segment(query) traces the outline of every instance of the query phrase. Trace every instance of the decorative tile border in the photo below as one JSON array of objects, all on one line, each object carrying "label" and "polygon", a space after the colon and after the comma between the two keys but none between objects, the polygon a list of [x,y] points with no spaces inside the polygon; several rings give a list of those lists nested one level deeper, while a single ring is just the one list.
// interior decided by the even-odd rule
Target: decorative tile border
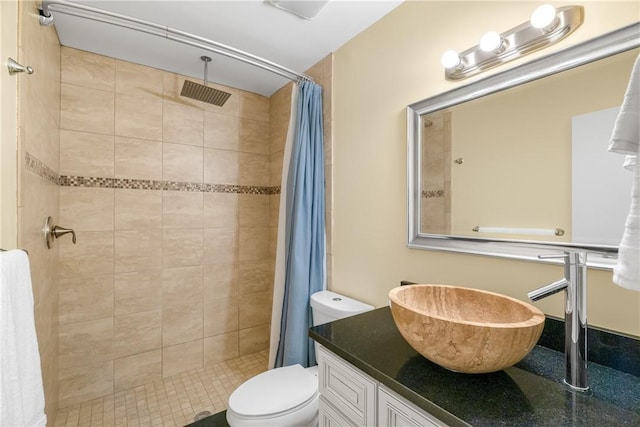
[{"label": "decorative tile border", "polygon": [[26,152],[25,157],[25,168],[30,171],[58,185],[66,187],[109,188],[122,189],[133,189],[156,190],[220,193],[252,194],[267,195],[280,194],[280,186],[265,187],[261,186],[254,186],[200,183],[167,181],[115,178],[92,177],[59,175],[41,161],[30,154]]},{"label": "decorative tile border", "polygon": [[25,169],[45,179],[50,181],[55,184],[59,184],[60,177],[55,171],[50,168],[43,162],[38,159],[34,156],[27,152],[25,152]]},{"label": "decorative tile border", "polygon": [[445,196],[445,191],[443,190],[423,190],[421,196],[422,194],[422,198],[444,198]]}]

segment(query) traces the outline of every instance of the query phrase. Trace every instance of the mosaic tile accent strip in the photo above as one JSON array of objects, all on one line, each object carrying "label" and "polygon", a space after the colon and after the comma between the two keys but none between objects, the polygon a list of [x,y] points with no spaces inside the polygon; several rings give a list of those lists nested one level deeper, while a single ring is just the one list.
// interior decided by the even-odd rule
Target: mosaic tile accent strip
[{"label": "mosaic tile accent strip", "polygon": [[25,153],[25,168],[30,171],[58,185],[68,187],[82,187],[128,189],[157,190],[183,191],[196,192],[249,194],[268,195],[280,194],[281,186],[275,186],[270,187],[218,184],[208,184],[188,182],[164,181],[117,178],[74,176],[59,175],[45,164],[29,153]]},{"label": "mosaic tile accent strip", "polygon": [[25,152],[25,169],[36,174],[41,177],[50,181],[55,184],[59,184],[59,175],[55,171],[50,168],[43,162],[38,159],[34,156],[27,152]]},{"label": "mosaic tile accent strip", "polygon": [[443,190],[423,190],[422,193],[422,198],[441,198],[445,197],[445,191]]}]

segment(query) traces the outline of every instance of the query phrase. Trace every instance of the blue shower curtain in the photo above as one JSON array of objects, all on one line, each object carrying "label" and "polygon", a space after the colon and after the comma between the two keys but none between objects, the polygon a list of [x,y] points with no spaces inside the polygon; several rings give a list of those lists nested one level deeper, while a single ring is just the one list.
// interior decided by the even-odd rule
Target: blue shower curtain
[{"label": "blue shower curtain", "polygon": [[292,150],[287,183],[285,252],[286,256],[283,304],[279,343],[275,363],[276,367],[298,364],[306,367],[316,365],[313,342],[308,337],[308,328],[313,325],[309,302],[312,294],[325,288],[325,192],[322,99],[321,87],[313,82],[306,81],[299,84],[295,139]]}]

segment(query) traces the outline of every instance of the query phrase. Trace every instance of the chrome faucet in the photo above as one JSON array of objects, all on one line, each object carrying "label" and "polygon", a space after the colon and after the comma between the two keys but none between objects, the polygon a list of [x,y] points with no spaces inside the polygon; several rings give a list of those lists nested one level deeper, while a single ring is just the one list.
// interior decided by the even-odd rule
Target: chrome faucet
[{"label": "chrome faucet", "polygon": [[528,297],[533,301],[536,301],[564,290],[565,294],[565,355],[566,369],[564,381],[571,389],[584,392],[589,389],[587,378],[587,311],[586,252],[567,251],[562,255],[540,255],[539,259],[564,258],[564,278],[528,293]]}]

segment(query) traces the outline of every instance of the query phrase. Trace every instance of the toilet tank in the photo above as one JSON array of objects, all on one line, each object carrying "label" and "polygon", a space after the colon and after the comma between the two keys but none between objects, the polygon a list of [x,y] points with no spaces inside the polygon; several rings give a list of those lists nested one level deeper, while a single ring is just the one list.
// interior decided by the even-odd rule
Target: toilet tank
[{"label": "toilet tank", "polygon": [[314,326],[337,320],[375,309],[370,305],[330,291],[325,290],[316,293],[311,296],[310,304],[312,309],[313,321]]}]

